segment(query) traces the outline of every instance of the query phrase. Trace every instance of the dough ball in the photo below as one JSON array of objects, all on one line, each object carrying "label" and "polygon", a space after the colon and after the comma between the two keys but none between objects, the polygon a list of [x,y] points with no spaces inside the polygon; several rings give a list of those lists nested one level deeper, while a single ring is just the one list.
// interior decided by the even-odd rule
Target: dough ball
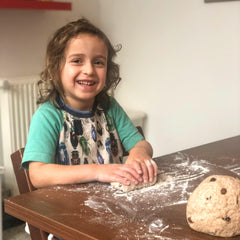
[{"label": "dough ball", "polygon": [[120,190],[124,192],[128,192],[134,190],[143,188],[152,186],[153,185],[157,182],[157,176],[155,176],[153,182],[143,183],[144,182],[139,183],[136,185],[132,184],[132,183],[129,185],[123,185],[120,183],[116,182],[112,182],[111,185],[113,187],[118,190]]},{"label": "dough ball", "polygon": [[187,205],[186,214],[188,223],[191,228],[197,231],[205,233],[216,236],[225,237],[230,237],[240,235],[240,180],[236,178],[228,176],[220,175],[213,175],[206,178],[192,193],[188,200]]}]

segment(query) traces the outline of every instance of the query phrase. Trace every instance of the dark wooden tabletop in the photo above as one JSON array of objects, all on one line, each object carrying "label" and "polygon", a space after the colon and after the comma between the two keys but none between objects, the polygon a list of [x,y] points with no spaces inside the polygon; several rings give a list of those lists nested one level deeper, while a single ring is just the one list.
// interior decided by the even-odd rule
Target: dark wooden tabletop
[{"label": "dark wooden tabletop", "polygon": [[[165,179],[164,183],[147,188],[134,191],[127,193],[123,193],[112,188],[109,184],[99,183],[79,184],[53,187],[41,189],[4,200],[6,212],[43,230],[54,234],[66,240],[88,240],[92,239],[105,240],[147,240],[155,239],[174,240],[211,240],[224,239],[193,231],[188,227],[185,214],[187,199],[191,193],[203,179],[212,174],[219,174],[237,176],[240,174],[240,136],[235,137],[193,148],[179,152],[156,158],[155,159]],[[240,239],[240,237],[236,237],[232,239]]]}]

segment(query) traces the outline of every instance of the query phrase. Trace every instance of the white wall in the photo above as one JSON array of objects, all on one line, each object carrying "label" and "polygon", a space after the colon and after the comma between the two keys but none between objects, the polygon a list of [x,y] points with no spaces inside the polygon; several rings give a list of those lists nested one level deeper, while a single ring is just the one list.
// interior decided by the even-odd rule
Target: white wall
[{"label": "white wall", "polygon": [[114,44],[122,43],[123,48],[119,55],[118,60],[121,65],[122,81],[116,93],[117,98],[124,108],[144,110],[148,115],[146,135],[148,140],[152,143],[156,156],[162,155],[209,142],[237,135],[240,133],[240,10],[240,1],[232,2],[205,4],[203,0],[124,0],[120,1],[112,0],[100,0],[102,28],[111,36]]},{"label": "white wall", "polygon": [[44,60],[47,42],[55,30],[69,21],[82,17],[87,17],[93,22],[97,24],[99,20],[99,9],[98,0],[85,1],[83,0],[61,0],[65,2],[68,1],[72,2],[73,11],[61,11],[39,10],[26,10],[4,9],[0,9],[0,77],[12,77],[39,74],[42,69]]}]

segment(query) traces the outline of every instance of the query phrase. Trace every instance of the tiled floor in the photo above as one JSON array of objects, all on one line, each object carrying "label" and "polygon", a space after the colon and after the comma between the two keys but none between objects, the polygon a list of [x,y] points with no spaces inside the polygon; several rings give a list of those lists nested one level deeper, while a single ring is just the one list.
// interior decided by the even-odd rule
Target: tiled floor
[{"label": "tiled floor", "polygon": [[3,240],[31,240],[30,235],[27,234],[24,229],[25,225],[26,224],[23,224],[13,227],[7,229],[3,231]]}]

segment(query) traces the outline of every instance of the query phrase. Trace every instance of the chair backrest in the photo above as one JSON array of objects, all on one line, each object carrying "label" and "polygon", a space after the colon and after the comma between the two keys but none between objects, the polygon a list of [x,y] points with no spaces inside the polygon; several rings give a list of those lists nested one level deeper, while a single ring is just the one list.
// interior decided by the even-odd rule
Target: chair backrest
[{"label": "chair backrest", "polygon": [[11,158],[14,171],[18,186],[18,187],[20,194],[26,193],[27,192],[31,192],[37,189],[32,185],[32,184],[30,180],[28,171],[22,168],[21,164],[23,156],[24,148],[22,148],[20,149],[12,154],[11,153]]},{"label": "chair backrest", "polygon": [[[17,151],[11,154],[11,158],[14,171],[18,187],[20,194],[21,194],[33,191],[37,189],[31,183],[28,171],[22,168],[21,164],[23,156],[24,148],[22,148]],[[33,240],[47,240],[48,233],[45,232],[31,225],[28,225],[29,227],[31,238]]]}]

